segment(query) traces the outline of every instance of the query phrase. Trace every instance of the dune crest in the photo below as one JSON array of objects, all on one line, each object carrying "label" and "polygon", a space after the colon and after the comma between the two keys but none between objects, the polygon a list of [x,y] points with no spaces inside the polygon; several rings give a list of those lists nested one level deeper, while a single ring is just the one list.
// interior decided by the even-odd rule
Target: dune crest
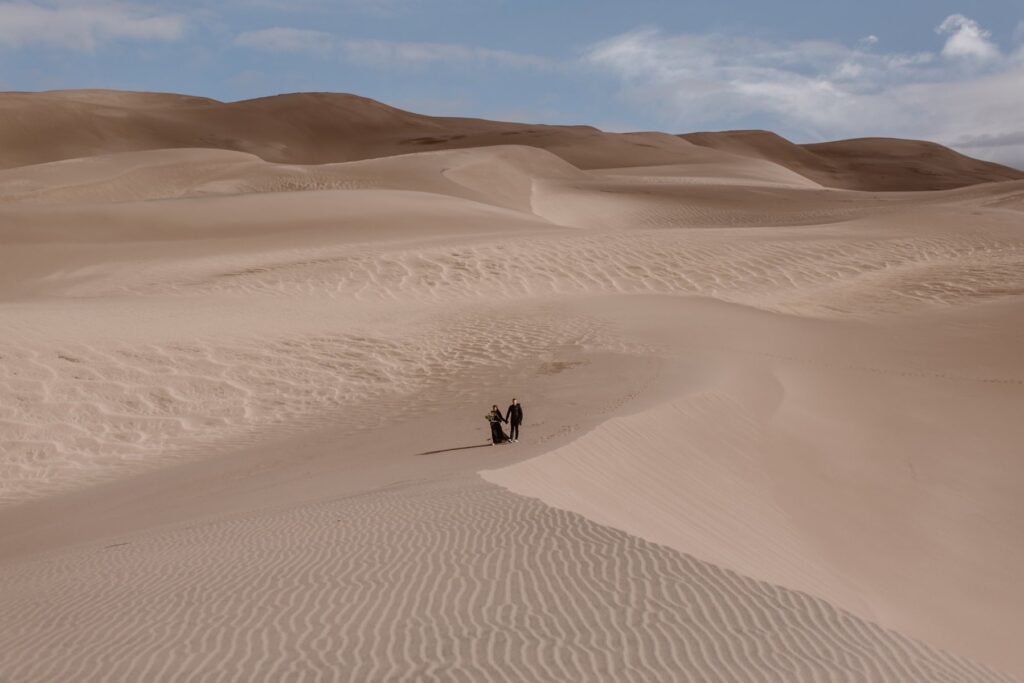
[{"label": "dune crest", "polygon": [[940,190],[985,183],[1018,180],[1024,177],[1024,171],[968,157],[936,143],[923,141],[886,138],[863,138],[811,144],[795,144],[771,132],[754,130],[692,133],[680,135],[682,139],[709,148],[773,162],[828,187],[874,192]]},{"label": "dune crest", "polygon": [[799,146],[766,131],[735,131],[673,135],[651,132],[611,134],[588,126],[535,125],[451,117],[431,117],[397,109],[357,95],[334,93],[295,93],[230,103],[172,94],[84,90],[0,94],[0,169],[110,153],[175,148],[208,148],[246,152],[275,163],[321,164],[404,154],[437,149],[461,149],[513,144],[542,148],[584,169],[665,165],[742,156],[775,164],[828,187],[872,191],[947,189],[980,183],[1023,179],[1024,171],[966,157],[932,142],[870,138]]}]

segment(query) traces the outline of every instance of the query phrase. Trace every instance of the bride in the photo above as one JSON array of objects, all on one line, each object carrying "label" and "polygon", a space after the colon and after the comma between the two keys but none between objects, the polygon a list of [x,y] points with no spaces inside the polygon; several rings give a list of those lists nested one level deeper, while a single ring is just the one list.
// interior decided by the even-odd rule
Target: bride
[{"label": "bride", "polygon": [[507,421],[503,417],[497,405],[493,405],[491,412],[485,415],[490,424],[491,430],[492,445],[503,443],[508,441],[508,437],[504,432],[501,426],[502,422]]}]

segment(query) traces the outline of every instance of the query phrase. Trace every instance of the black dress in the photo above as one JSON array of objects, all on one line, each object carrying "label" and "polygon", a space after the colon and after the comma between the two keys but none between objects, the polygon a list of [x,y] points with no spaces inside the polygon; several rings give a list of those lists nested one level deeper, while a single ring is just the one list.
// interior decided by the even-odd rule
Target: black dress
[{"label": "black dress", "polygon": [[499,411],[492,411],[489,417],[492,439],[492,443],[497,444],[502,443],[508,440],[508,438],[503,431],[501,427],[501,423],[503,419]]}]

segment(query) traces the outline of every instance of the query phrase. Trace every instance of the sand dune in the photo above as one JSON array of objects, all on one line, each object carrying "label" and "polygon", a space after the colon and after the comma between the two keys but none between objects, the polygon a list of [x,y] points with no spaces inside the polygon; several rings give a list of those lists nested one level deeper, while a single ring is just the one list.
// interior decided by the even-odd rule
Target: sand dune
[{"label": "sand dune", "polygon": [[[910,680],[1011,681],[1009,677],[914,642],[843,613],[820,600],[764,584],[471,479],[389,491],[114,543],[69,557],[59,556],[8,568],[0,629],[9,645],[0,657],[0,668],[17,680],[123,680],[320,678],[339,680],[386,680],[411,677],[445,680],[789,680]],[[47,619],[58,604],[66,619],[56,629]],[[114,612],[124,617],[112,625],[101,616]]]},{"label": "sand dune", "polygon": [[[1022,609],[1020,405],[1024,399],[1024,239],[1020,231],[1024,184],[1018,174],[915,141],[864,140],[802,147],[758,132],[677,136],[420,116],[350,95],[304,94],[233,103],[161,94],[73,91],[0,96],[0,485],[0,680],[414,680],[1009,681],[1024,674],[1017,624]],[[514,446],[486,448],[485,409],[514,395],[528,406],[524,438]]]},{"label": "sand dune", "polygon": [[[1012,346],[1024,340],[1024,326],[1010,325],[994,329],[977,326],[984,315],[927,314],[879,325],[857,321],[834,323],[764,315],[715,303],[634,298],[628,305],[628,329],[667,349],[683,367],[688,393],[604,424],[571,444],[511,467],[483,473],[486,479],[520,493],[757,578],[824,597],[844,609],[953,650],[991,658],[1010,651],[1024,597],[1008,567],[1024,564],[1020,548],[1001,541],[1016,525],[1005,513],[1016,505],[1017,490],[1000,479],[1013,469],[1022,430],[1012,424],[1012,402],[1024,383]],[[938,349],[918,341],[913,356],[896,361],[890,350],[929,336],[946,340]],[[960,630],[964,619],[976,619],[982,613],[991,630]],[[985,453],[974,452],[968,443],[978,434],[987,434]],[[1018,316],[1021,306],[1003,303],[1005,320]],[[701,321],[701,329],[669,322],[673,317]],[[933,416],[955,414],[957,421],[939,422]],[[991,559],[977,564],[966,557]],[[829,452],[824,461],[811,454]],[[985,357],[960,359],[973,352]]]},{"label": "sand dune", "polygon": [[0,171],[0,204],[92,204],[225,195],[367,189],[400,189],[451,195],[529,212],[531,184],[534,178],[569,179],[586,177],[582,172],[550,153],[536,148],[508,145],[479,149],[422,153],[356,162],[310,166],[267,163],[251,154],[204,149],[152,150],[53,162]]},{"label": "sand dune", "polygon": [[828,187],[874,191],[947,189],[971,184],[1024,178],[1024,171],[966,157],[936,143],[887,139],[861,139],[799,146],[766,131],[729,131],[721,133],[694,133],[675,136],[653,132],[615,134],[584,126],[539,125],[419,115],[350,94],[300,93],[229,103],[180,95],[90,90],[37,93],[0,93],[0,169],[121,152],[179,148],[208,148],[244,152],[278,163],[320,164],[404,154],[435,149],[460,149],[513,144],[547,149],[577,167],[589,169],[728,161],[740,156],[778,165]]},{"label": "sand dune", "polygon": [[[194,315],[217,316],[217,308],[203,315],[193,306],[187,311],[163,308],[164,323],[139,315],[118,319],[108,315],[99,319],[107,329],[71,339],[10,335],[0,349],[5,361],[0,387],[11,400],[0,411],[3,422],[0,503],[10,503],[224,451],[280,433],[338,421],[353,429],[382,425],[397,400],[444,386],[446,379],[487,367],[497,373],[558,346],[587,343],[596,348],[615,348],[615,344],[601,339],[599,326],[585,318],[566,316],[556,326],[541,316],[509,312],[499,321],[483,315],[419,314],[406,309],[404,324],[390,324],[364,312],[359,321],[351,308],[338,313],[325,305],[296,311],[289,319],[276,315],[264,324],[245,323],[245,316],[234,313],[204,331],[193,326],[184,334],[177,332]],[[145,323],[146,335],[130,333],[132,321]],[[115,341],[108,338],[110,328],[126,331]],[[72,318],[72,326],[86,328],[90,321]],[[52,330],[56,322],[51,318],[38,326]],[[260,315],[250,307],[246,316]]]},{"label": "sand dune", "polygon": [[880,138],[868,138],[799,145],[768,131],[753,130],[692,133],[679,136],[687,141],[714,149],[773,162],[828,187],[867,191],[906,191],[939,190],[977,184],[1021,179],[1024,175],[1020,170],[967,157],[943,146],[931,142]]},{"label": "sand dune", "polygon": [[230,103],[176,95],[83,90],[40,93],[7,93],[0,95],[0,167],[5,168],[110,153],[172,148],[212,148],[251,153],[272,162],[314,164],[354,160],[432,150],[514,144],[545,148],[575,165],[586,168],[669,163],[723,155],[663,133],[610,134],[588,126],[537,125],[418,115],[350,94],[301,93]]}]

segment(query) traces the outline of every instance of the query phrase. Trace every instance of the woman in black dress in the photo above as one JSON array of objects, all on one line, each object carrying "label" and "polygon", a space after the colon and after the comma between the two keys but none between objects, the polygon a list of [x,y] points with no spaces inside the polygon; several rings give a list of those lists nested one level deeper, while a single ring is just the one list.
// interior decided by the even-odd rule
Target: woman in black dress
[{"label": "woman in black dress", "polygon": [[507,441],[509,437],[502,431],[501,423],[505,421],[497,405],[493,405],[492,410],[487,416],[491,429],[492,445],[499,444]]}]

